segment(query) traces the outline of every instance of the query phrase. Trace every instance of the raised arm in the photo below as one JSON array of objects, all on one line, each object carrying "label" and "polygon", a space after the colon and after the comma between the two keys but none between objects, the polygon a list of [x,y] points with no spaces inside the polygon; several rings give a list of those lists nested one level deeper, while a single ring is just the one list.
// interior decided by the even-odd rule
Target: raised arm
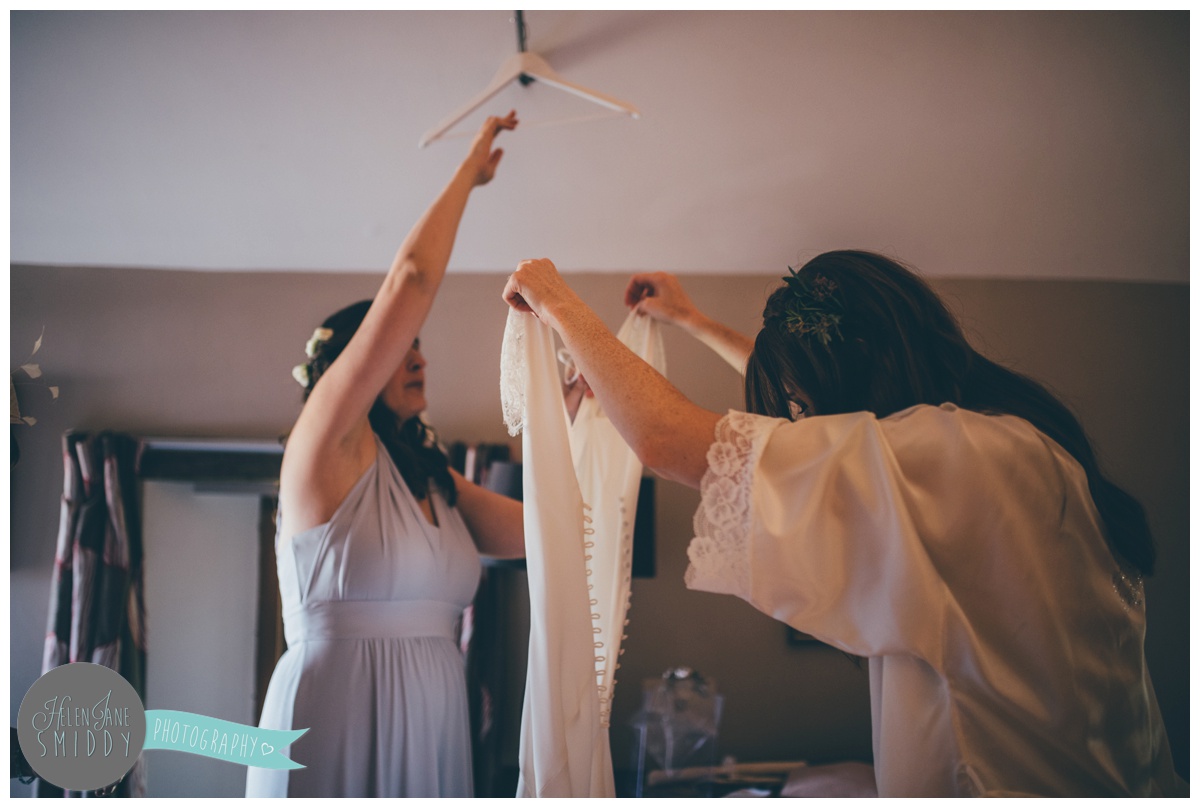
[{"label": "raised arm", "polygon": [[359,328],[338,358],[316,383],[289,437],[281,478],[281,490],[290,501],[288,517],[297,530],[328,519],[372,456],[367,416],[372,404],[405,359],[424,322],[445,273],[460,222],[471,190],[492,180],[503,150],[491,148],[498,132],[517,126],[515,112],[503,118],[489,118],[476,136],[467,155],[445,187],[404,239],[384,280]]},{"label": "raised arm", "polygon": [[604,410],[641,462],[663,477],[697,487],[707,468],[706,453],[714,439],[714,430],[720,415],[693,404],[677,388],[620,342],[566,284],[548,259],[523,261],[505,286],[504,299],[519,311],[531,311],[558,332]]},{"label": "raised arm", "polygon": [[468,154],[441,193],[413,227],[401,245],[377,295],[357,332],[341,355],[317,383],[297,423],[292,440],[314,432],[328,446],[345,440],[353,429],[363,423],[374,400],[401,363],[419,333],[445,273],[460,222],[472,188],[491,181],[503,150],[492,148],[493,139],[500,131],[516,127],[515,112],[504,118],[489,118],[477,135]]},{"label": "raised arm", "polygon": [[710,348],[743,375],[753,346],[752,340],[702,313],[693,303],[675,276],[664,272],[636,274],[631,279],[625,293],[625,303],[639,312],[660,321],[676,325]]}]

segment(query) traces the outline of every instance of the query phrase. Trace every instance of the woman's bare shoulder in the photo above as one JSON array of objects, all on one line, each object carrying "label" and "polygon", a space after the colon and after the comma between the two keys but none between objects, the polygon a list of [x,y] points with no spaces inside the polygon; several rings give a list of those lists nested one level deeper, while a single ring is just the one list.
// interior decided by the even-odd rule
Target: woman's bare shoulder
[{"label": "woman's bare shoulder", "polygon": [[354,486],[375,462],[377,455],[376,437],[365,419],[362,427],[351,430],[346,439],[339,441],[314,440],[304,433],[290,435],[285,449],[280,479],[281,537],[295,535],[328,522]]}]

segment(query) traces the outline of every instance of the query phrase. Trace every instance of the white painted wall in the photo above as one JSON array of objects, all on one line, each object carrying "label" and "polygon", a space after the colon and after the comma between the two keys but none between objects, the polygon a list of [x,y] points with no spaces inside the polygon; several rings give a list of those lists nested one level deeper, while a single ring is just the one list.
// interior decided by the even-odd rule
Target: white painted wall
[{"label": "white painted wall", "polygon": [[[772,274],[825,248],[864,247],[892,252],[934,276],[1188,280],[1189,36],[1187,12],[660,12],[530,11],[529,44],[567,78],[635,103],[644,117],[545,127],[528,126],[502,141],[507,155],[497,180],[472,205],[455,254],[455,269],[506,273],[522,258],[548,255],[566,269],[623,272],[633,269]],[[385,268],[405,231],[445,181],[467,144],[462,138],[417,149],[419,136],[481,90],[517,44],[510,11],[408,12],[13,12],[11,16],[11,261],[22,263],[246,270],[369,270]],[[529,122],[599,109],[552,89],[515,87],[489,109],[523,109]]]}]

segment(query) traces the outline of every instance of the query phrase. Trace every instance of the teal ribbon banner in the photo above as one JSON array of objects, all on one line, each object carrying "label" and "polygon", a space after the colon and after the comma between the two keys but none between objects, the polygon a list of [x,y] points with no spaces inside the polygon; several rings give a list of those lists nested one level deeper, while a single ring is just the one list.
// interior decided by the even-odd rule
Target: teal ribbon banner
[{"label": "teal ribbon banner", "polygon": [[291,760],[279,750],[288,746],[309,730],[276,730],[259,728],[188,712],[168,710],[149,710],[145,712],[146,724],[146,739],[143,749],[161,749],[185,752],[245,765],[271,769],[297,769],[305,767]]}]

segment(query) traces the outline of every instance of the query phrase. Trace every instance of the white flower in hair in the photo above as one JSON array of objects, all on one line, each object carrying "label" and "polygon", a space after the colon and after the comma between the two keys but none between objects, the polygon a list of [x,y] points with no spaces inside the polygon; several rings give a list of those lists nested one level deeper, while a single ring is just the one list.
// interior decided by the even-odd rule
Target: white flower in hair
[{"label": "white flower in hair", "polygon": [[306,354],[310,359],[314,358],[321,344],[327,341],[332,337],[333,333],[332,329],[320,327],[315,329],[311,338],[306,344]]},{"label": "white flower in hair", "polygon": [[296,365],[292,370],[293,378],[303,387],[308,388],[310,379],[309,365],[307,363]]}]

